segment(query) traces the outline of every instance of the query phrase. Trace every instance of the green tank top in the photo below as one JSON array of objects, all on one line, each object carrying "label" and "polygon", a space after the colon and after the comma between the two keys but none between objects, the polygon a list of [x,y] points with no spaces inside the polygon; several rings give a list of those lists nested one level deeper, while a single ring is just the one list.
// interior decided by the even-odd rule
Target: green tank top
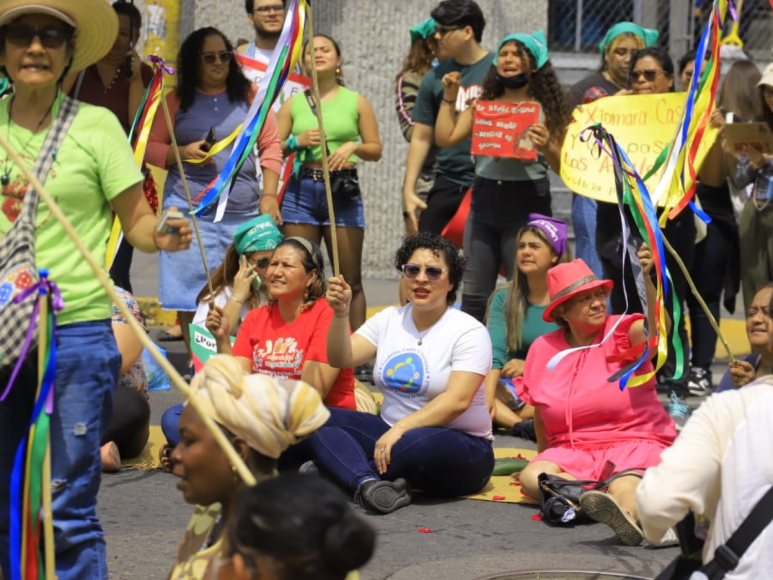
[{"label": "green tank top", "polygon": [[[326,132],[328,147],[331,153],[347,142],[359,142],[359,119],[357,103],[359,94],[340,85],[336,95],[332,100],[322,102],[321,109]],[[293,97],[291,106],[292,128],[292,134],[297,136],[310,129],[318,129],[317,117],[313,113],[304,93],[299,93]],[[322,146],[315,146],[304,150],[301,154],[302,163],[322,160]],[[349,162],[356,162],[357,156],[353,155],[349,157]]]}]

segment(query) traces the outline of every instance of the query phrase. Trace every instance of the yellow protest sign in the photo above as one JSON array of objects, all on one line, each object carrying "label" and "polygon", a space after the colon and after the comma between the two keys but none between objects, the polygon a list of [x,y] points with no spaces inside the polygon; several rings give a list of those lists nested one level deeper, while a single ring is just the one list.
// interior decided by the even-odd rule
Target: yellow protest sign
[{"label": "yellow protest sign", "polygon": [[[584,143],[580,140],[580,134],[587,127],[599,123],[611,134],[626,153],[642,177],[652,168],[661,152],[672,140],[681,118],[687,93],[667,93],[663,94],[607,97],[577,107],[573,113],[573,122],[569,125],[561,153],[561,177],[569,189],[581,195],[601,201],[616,203],[616,194],[613,162],[607,154],[598,155],[598,148],[590,142]],[[700,164],[716,138],[716,130],[707,130],[696,157],[696,168]],[[651,193],[661,178],[662,169],[645,182]],[[665,203],[665,199],[661,199],[660,204]]]}]

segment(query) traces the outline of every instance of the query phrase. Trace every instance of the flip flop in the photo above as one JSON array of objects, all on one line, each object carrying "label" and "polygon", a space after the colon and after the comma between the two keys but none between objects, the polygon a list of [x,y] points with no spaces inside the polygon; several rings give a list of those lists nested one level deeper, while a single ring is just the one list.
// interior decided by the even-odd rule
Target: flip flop
[{"label": "flip flop", "polygon": [[183,341],[182,335],[179,336],[171,334],[165,330],[159,333],[156,339],[159,342]]}]

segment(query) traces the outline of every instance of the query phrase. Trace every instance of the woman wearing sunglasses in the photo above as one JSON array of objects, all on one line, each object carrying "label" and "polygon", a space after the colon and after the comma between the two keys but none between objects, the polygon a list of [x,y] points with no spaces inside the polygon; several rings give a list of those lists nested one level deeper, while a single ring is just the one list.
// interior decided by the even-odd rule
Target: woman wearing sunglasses
[{"label": "woman wearing sunglasses", "polygon": [[[255,93],[255,86],[248,81],[232,57],[233,48],[229,40],[216,28],[207,27],[196,30],[187,37],[180,48],[177,89],[166,96],[173,127],[190,193],[194,199],[220,174],[230,154],[230,146],[246,116]],[[238,226],[258,215],[267,213],[277,219],[271,209],[276,207],[276,193],[282,156],[276,130],[276,118],[270,111],[258,137],[259,160],[252,151],[232,183],[223,219],[215,224],[214,210],[197,217],[209,269],[222,260]],[[197,243],[191,250],[175,256],[162,254],[159,266],[159,295],[163,309],[177,311],[186,345],[190,354],[188,328],[196,311],[198,290],[207,285],[207,274]],[[168,170],[164,199],[164,210],[173,205],[187,209],[188,203],[164,113],[159,112],[154,121],[147,152],[147,162]],[[264,194],[259,200],[256,165],[259,161],[262,170]]]},{"label": "woman wearing sunglasses", "polygon": [[478,492],[488,481],[493,467],[492,428],[483,381],[491,366],[491,342],[484,325],[453,307],[464,270],[464,260],[456,246],[436,234],[424,233],[408,237],[395,254],[395,265],[402,274],[402,288],[409,301],[406,306],[388,308],[371,318],[351,336],[347,321],[353,292],[343,277],[330,278],[327,299],[335,314],[327,335],[327,351],[329,363],[340,368],[362,364],[375,358],[373,380],[384,397],[380,416],[341,409],[331,409],[331,418],[309,442],[321,469],[350,491],[361,506],[374,513],[389,513],[411,502],[411,485],[433,495],[456,496]]},{"label": "woman wearing sunglasses", "polygon": [[[51,212],[54,208],[36,194],[23,169],[33,170],[99,264],[104,263],[113,210],[119,215],[127,240],[142,252],[174,252],[188,248],[192,233],[186,219],[171,221],[178,233],[158,233],[158,222],[143,195],[142,176],[118,119],[105,109],[71,101],[61,90],[66,72],[77,73],[102,58],[109,51],[118,32],[118,16],[105,0],[3,0],[0,4],[0,67],[16,87],[12,97],[0,101],[0,132],[28,166],[19,166],[5,149],[0,148],[0,183],[3,199],[0,214],[0,285],[3,289],[0,346],[0,522],[0,575],[11,579],[10,558],[12,550],[9,540],[11,474],[17,450],[29,427],[38,379],[37,348],[20,360],[19,373],[10,391],[6,391],[13,368],[12,329],[30,324],[20,306],[9,301],[33,284],[29,270],[48,268],[51,282],[56,282],[65,306],[57,315],[55,376],[51,399],[56,401],[50,416],[51,465],[53,526],[56,530],[56,576],[61,580],[108,577],[105,542],[96,507],[100,481],[100,435],[109,425],[121,359],[111,325],[111,301],[73,241]],[[22,248],[30,248],[27,260],[10,261],[9,256],[23,254]]]}]

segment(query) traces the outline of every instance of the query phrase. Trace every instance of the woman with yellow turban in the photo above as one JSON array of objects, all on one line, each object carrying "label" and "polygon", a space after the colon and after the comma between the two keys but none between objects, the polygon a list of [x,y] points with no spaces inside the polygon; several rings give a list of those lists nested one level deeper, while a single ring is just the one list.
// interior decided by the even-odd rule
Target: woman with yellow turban
[{"label": "woman with yellow turban", "polygon": [[[277,460],[284,450],[312,433],[326,422],[329,414],[316,390],[302,381],[280,380],[262,375],[246,375],[238,361],[228,355],[218,355],[209,360],[202,371],[195,376],[191,385],[191,398],[196,400],[198,408],[212,418],[226,434],[232,445],[259,482],[275,476]],[[179,423],[180,441],[172,453],[173,473],[181,479],[177,485],[187,502],[197,506],[181,542],[169,580],[216,580],[224,553],[223,532],[227,527],[232,503],[237,494],[245,485],[212,435],[191,405],[187,405],[181,414]]]}]

